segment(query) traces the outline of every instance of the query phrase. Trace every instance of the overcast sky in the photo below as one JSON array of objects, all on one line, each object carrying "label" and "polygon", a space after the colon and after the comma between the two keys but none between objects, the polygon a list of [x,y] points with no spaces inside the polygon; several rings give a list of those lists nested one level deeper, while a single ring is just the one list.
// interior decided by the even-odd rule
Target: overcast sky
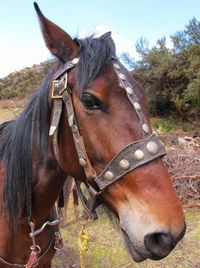
[{"label": "overcast sky", "polygon": [[[166,1],[160,0],[89,0],[59,0],[55,1],[51,0],[38,0],[37,2],[45,16],[57,24],[66,31],[73,37],[86,35],[96,29],[99,33],[111,30],[116,43],[118,53],[127,52],[132,56],[136,56],[135,51],[135,43],[141,36],[149,40],[150,44],[154,45],[158,39],[164,36],[169,40],[170,35],[179,30],[183,30],[184,27],[193,16],[200,20],[200,0],[170,0]],[[33,1],[27,0],[0,0],[0,77],[5,76],[11,72],[18,70],[24,67],[39,63],[51,57],[44,44],[33,5]]]}]

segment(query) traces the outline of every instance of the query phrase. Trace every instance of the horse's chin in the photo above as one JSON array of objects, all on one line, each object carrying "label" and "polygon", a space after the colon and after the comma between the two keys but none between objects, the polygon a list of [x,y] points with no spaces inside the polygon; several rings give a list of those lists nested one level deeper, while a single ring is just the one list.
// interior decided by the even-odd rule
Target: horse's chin
[{"label": "horse's chin", "polygon": [[129,237],[122,227],[121,229],[125,243],[126,246],[132,258],[135,262],[141,262],[146,260],[147,259],[155,260],[155,261],[163,259],[163,258],[167,256],[161,256],[163,257],[158,256],[146,251],[147,250],[142,249],[139,251],[134,245],[131,241]]},{"label": "horse's chin", "polygon": [[126,232],[122,229],[121,229],[125,243],[126,246],[132,258],[135,262],[141,262],[147,259],[147,257],[146,257],[141,254],[134,248],[133,244],[130,239]]}]

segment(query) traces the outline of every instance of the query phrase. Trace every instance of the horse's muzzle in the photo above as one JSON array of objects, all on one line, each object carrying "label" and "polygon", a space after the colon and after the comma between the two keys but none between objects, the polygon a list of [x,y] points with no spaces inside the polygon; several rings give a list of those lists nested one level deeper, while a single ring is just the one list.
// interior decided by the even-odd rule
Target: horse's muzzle
[{"label": "horse's muzzle", "polygon": [[139,262],[143,261],[148,258],[154,260],[159,260],[165,257],[173,250],[176,245],[183,237],[185,233],[186,228],[186,224],[183,230],[179,236],[177,237],[173,236],[169,231],[169,233],[161,232],[147,234],[144,238],[144,248],[143,250],[140,246],[138,249],[134,246],[126,232],[122,228],[122,231],[126,245],[134,261]]},{"label": "horse's muzzle", "polygon": [[176,245],[178,242],[183,236],[185,232],[185,230],[184,228],[184,232],[181,233],[181,238],[180,236],[177,240],[171,233],[154,233],[146,235],[144,239],[144,244],[146,248],[151,254],[151,259],[155,260],[159,260],[167,256]]}]

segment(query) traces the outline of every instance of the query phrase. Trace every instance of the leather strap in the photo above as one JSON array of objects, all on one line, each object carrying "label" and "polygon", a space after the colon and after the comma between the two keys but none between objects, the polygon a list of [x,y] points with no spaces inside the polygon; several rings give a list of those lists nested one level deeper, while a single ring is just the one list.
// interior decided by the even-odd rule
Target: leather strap
[{"label": "leather strap", "polygon": [[69,125],[71,128],[74,140],[77,153],[80,162],[81,160],[85,161],[85,165],[82,165],[84,169],[87,179],[87,180],[91,180],[95,178],[96,177],[96,173],[94,170],[88,157],[87,154],[84,142],[82,137],[80,134],[76,119],[73,105],[72,101],[71,90],[67,87],[65,91],[63,91],[62,95],[68,115],[68,121]]},{"label": "leather strap", "polygon": [[[155,134],[150,135],[147,139],[143,139],[129,144],[125,147],[116,155],[114,157],[106,167],[98,176],[95,180],[100,190],[101,191],[102,191],[110,185],[112,184],[119,179],[138,167],[143,165],[161,156],[165,155],[165,151],[164,147],[159,141]],[[158,151],[154,154],[150,153],[147,149],[147,144],[151,143],[149,142],[154,142],[156,143],[158,147]],[[135,151],[139,150],[144,154],[143,159],[138,160],[135,156]],[[119,164],[120,164],[120,162],[125,160],[129,162],[126,163],[129,163],[129,167],[125,169],[121,168]],[[109,180],[104,177],[106,173],[106,172],[110,171],[113,175],[113,179]]]},{"label": "leather strap", "polygon": [[35,265],[37,260],[38,252],[37,252],[33,250],[32,250],[30,255],[29,258],[29,259],[25,267],[26,268],[31,268]]},{"label": "leather strap", "polygon": [[61,115],[62,109],[62,101],[58,100],[60,99],[55,99],[53,103],[53,109],[52,107],[53,114],[50,128],[49,135],[50,136],[52,137],[52,141],[54,154],[58,162],[60,162],[59,150],[58,141],[58,127]]},{"label": "leather strap", "polygon": [[93,188],[92,188],[86,184],[88,195],[88,197],[84,194],[81,188],[81,182],[80,182],[77,180],[75,180],[75,183],[77,191],[84,208],[87,215],[91,220],[96,220],[98,219],[98,215],[95,209],[97,208],[97,193],[96,191],[92,191]]}]

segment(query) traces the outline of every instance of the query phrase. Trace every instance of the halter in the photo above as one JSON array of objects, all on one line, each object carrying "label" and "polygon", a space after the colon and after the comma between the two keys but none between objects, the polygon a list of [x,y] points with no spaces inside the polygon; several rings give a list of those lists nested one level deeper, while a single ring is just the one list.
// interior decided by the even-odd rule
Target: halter
[{"label": "halter", "polygon": [[[116,58],[112,58],[112,64],[119,80],[119,85],[124,89],[131,104],[138,117],[142,133],[143,139],[128,144],[121,150],[117,153],[98,176],[93,168],[87,153],[83,138],[79,130],[72,100],[72,94],[71,90],[68,86],[68,82],[67,77],[70,70],[75,67],[79,60],[79,58],[74,58],[74,59],[64,64],[56,73],[52,88],[52,94],[53,104],[51,124],[49,134],[52,137],[54,154],[58,162],[60,162],[58,139],[58,127],[62,110],[62,102],[64,102],[68,116],[68,122],[72,132],[75,145],[80,164],[84,169],[87,180],[84,182],[89,193],[89,198],[86,198],[85,194],[83,194],[79,181],[75,180],[77,190],[84,207],[90,218],[94,220],[98,218],[95,208],[100,204],[99,196],[105,189],[131,171],[165,154],[165,150],[163,146],[155,135],[151,133],[151,132],[138,99],[131,84],[124,74],[123,71],[123,67]],[[99,189],[97,190],[92,186],[94,181]]]}]

